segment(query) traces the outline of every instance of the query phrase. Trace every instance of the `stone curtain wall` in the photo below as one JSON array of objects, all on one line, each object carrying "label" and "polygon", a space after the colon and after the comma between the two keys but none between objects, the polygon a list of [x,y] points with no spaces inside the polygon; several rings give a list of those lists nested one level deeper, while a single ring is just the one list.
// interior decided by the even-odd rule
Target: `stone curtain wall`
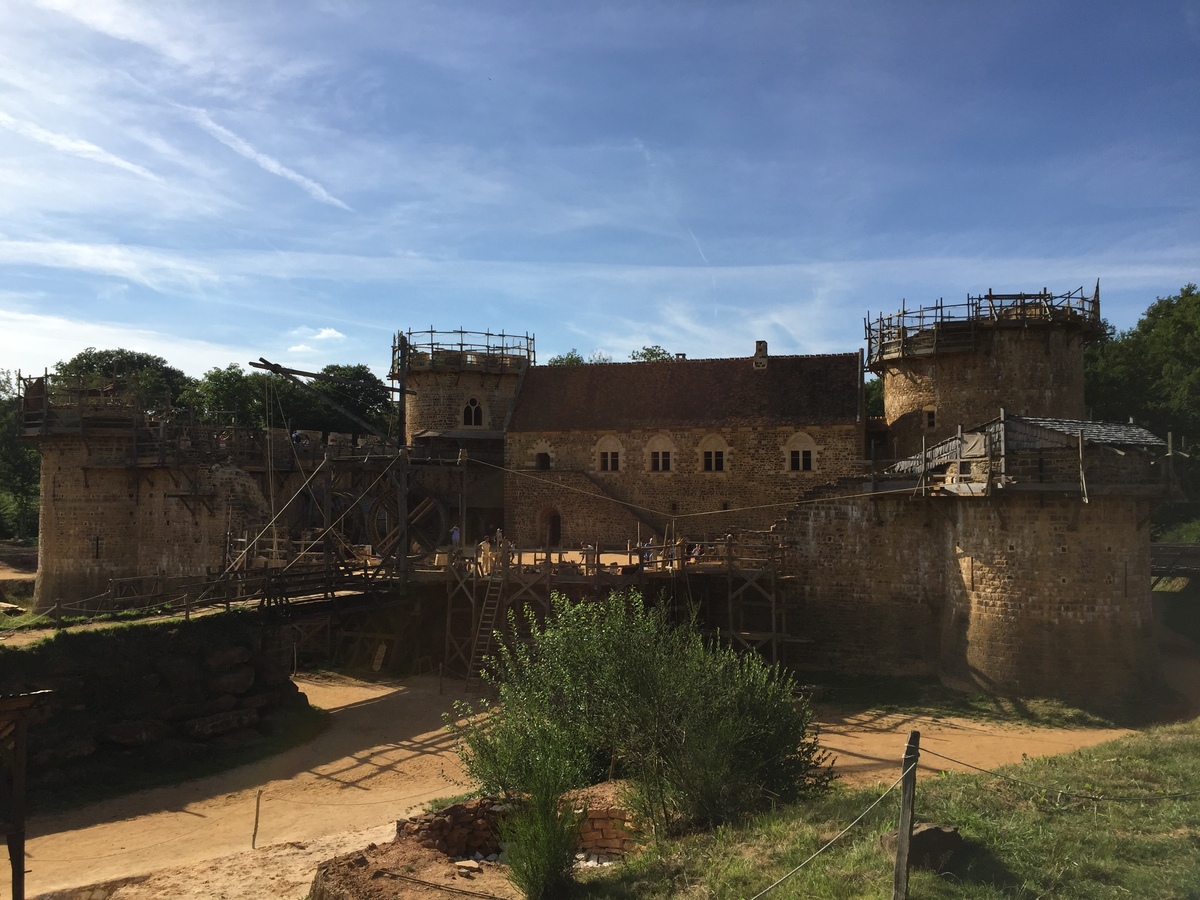
[{"label": "stone curtain wall", "polygon": [[[511,433],[506,437],[506,466],[536,478],[510,473],[506,480],[506,535],[524,545],[537,545],[539,517],[552,508],[561,515],[563,546],[577,546],[583,541],[617,544],[636,539],[639,518],[645,540],[651,527],[660,531],[674,515],[678,532],[691,538],[716,537],[736,529],[764,529],[780,517],[787,504],[811,488],[859,470],[862,451],[862,430],[856,424],[806,428],[752,428],[644,430],[618,433],[601,432]],[[788,472],[785,445],[801,429],[815,441],[814,471]],[[646,448],[653,438],[667,437],[672,445],[671,472],[650,472]],[[598,441],[607,435],[619,441],[620,469],[616,472],[600,472],[596,450]],[[703,471],[701,443],[715,435],[724,442],[724,472]],[[603,497],[607,496],[658,512],[629,511]],[[550,470],[536,470],[537,453],[549,454]],[[556,488],[565,483],[588,493]],[[727,509],[730,513],[697,516]]]},{"label": "stone curtain wall", "polygon": [[[980,327],[980,349],[972,352],[890,361],[883,371],[885,410],[894,457],[900,458],[920,453],[923,436],[929,446],[956,433],[958,426],[970,427],[997,418],[1002,407],[1012,414],[1080,419],[1085,418],[1082,347],[1079,333],[1059,328],[999,329]],[[927,429],[925,411],[929,407],[936,409],[936,427]]]},{"label": "stone curtain wall", "polygon": [[1025,494],[995,497],[988,503],[956,502],[952,530],[954,549],[945,583],[949,592],[941,635],[943,671],[953,679],[1020,694],[1053,696],[1079,705],[1121,708],[1137,700],[1154,668],[1148,519],[1149,501],[1123,497],[1095,496],[1086,504],[1072,498]]},{"label": "stone curtain wall", "polygon": [[[916,498],[906,495],[819,500],[794,509],[779,529],[787,540],[788,572],[799,577],[784,585],[785,600],[797,610],[795,631],[811,640],[798,661],[803,667],[878,674],[940,674],[950,682],[1018,695],[1055,697],[1086,707],[1120,709],[1136,701],[1154,667],[1149,568],[1148,501],[1112,496],[1093,497],[1087,505],[1077,498],[1027,493],[978,498]],[[849,495],[852,484],[839,486]]]},{"label": "stone curtain wall", "polygon": [[[81,438],[63,435],[42,443],[41,513],[38,572],[34,598],[35,608],[44,611],[60,601],[72,603],[105,592],[110,579],[143,575],[201,575],[222,565],[227,541],[241,537],[248,530],[255,530],[270,519],[269,505],[255,479],[241,469],[226,465],[200,465],[186,469],[163,467],[128,468],[129,442],[123,438]],[[278,494],[287,498],[299,483],[292,474]],[[182,500],[174,495],[193,491],[207,500],[207,506],[197,498]]]},{"label": "stone curtain wall", "polygon": [[941,516],[931,503],[914,503],[907,498],[869,498],[860,496],[862,479],[844,479],[789,513],[778,529],[785,541],[785,572],[796,577],[780,583],[783,597],[796,612],[788,618],[795,633],[813,642],[802,647],[797,663],[807,668],[894,675],[932,675],[938,671],[938,625],[944,593],[945,558],[950,547]]},{"label": "stone curtain wall", "polygon": [[74,601],[101,593],[107,587],[109,578],[135,575],[139,533],[135,496],[136,486],[128,469],[83,467],[89,463],[89,449],[100,459],[129,452],[127,440],[89,437],[86,443],[79,437],[63,436],[41,445],[39,563],[34,596],[35,610],[47,609],[59,600]]}]

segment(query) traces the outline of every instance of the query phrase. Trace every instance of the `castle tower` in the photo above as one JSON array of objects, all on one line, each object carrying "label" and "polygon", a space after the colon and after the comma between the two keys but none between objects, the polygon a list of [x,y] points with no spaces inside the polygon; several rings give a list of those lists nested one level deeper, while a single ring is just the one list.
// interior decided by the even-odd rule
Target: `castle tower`
[{"label": "castle tower", "polygon": [[534,336],[458,331],[440,332],[432,330],[395,335],[391,379],[404,394],[404,434],[422,490],[450,514],[450,522],[461,527],[464,540],[474,541],[504,525],[504,433],[527,369],[535,363]]},{"label": "castle tower", "polygon": [[535,360],[533,336],[454,331],[440,332],[432,330],[399,334],[394,339],[391,379],[400,383],[405,390],[405,443],[413,447],[450,441],[457,447],[490,439],[500,440],[523,374]]},{"label": "castle tower", "polygon": [[1058,296],[1048,292],[970,296],[962,305],[937,304],[866,321],[867,366],[883,380],[885,411],[893,457],[910,456],[956,433],[959,426],[969,427],[999,417],[1001,408],[1016,415],[1084,419],[1083,345],[1101,334],[1098,285],[1090,298],[1081,289]]}]

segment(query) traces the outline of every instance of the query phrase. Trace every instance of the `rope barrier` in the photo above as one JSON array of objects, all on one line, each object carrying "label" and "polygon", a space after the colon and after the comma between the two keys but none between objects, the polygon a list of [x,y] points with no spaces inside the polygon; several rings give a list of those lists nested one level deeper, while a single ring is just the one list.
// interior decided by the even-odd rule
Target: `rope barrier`
[{"label": "rope barrier", "polygon": [[840,832],[801,863],[776,881],[749,899],[757,900],[793,876],[828,849],[855,826],[900,784],[905,776],[916,767],[915,763],[907,769],[903,771],[901,775],[892,785]]}]

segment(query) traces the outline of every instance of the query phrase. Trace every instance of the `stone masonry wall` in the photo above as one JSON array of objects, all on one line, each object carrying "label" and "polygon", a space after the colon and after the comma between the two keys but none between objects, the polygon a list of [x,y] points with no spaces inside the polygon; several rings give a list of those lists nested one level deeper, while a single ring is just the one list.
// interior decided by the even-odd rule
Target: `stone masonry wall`
[{"label": "stone masonry wall", "polygon": [[[862,452],[862,431],[857,425],[782,428],[669,429],[664,431],[511,433],[506,438],[506,465],[534,477],[510,476],[506,481],[506,535],[520,543],[533,546],[539,542],[539,523],[551,508],[561,516],[563,546],[577,546],[581,542],[623,543],[636,538],[639,520],[644,540],[651,528],[660,531],[673,516],[678,532],[692,538],[717,537],[737,528],[767,528],[792,501],[809,489],[858,470]],[[788,443],[802,429],[812,439],[813,471],[789,471]],[[652,441],[667,439],[673,462],[669,472],[650,472],[649,452]],[[598,444],[604,438],[619,453],[620,467],[616,472],[600,471]],[[702,471],[702,453],[704,449],[722,449],[725,471]],[[564,491],[546,483],[568,478],[582,489]],[[537,454],[549,455],[550,470],[536,470]],[[632,504],[639,509],[624,508],[606,497]]]},{"label": "stone masonry wall", "polygon": [[942,623],[942,670],[952,679],[1016,694],[1054,696],[1079,705],[1126,706],[1144,692],[1154,665],[1147,500],[1094,495],[1086,505],[1077,499],[1040,495],[994,497],[988,503],[957,502],[947,526],[954,543],[946,578],[948,597]]},{"label": "stone masonry wall", "polygon": [[941,674],[948,682],[1019,695],[1056,697],[1082,706],[1119,709],[1136,700],[1153,670],[1147,501],[1113,496],[1095,496],[1086,504],[1077,498],[1023,492],[986,498],[913,498],[907,495],[817,500],[794,509],[779,527],[788,544],[788,572],[799,577],[784,586],[785,601],[796,608],[799,633],[813,641],[803,649],[800,664],[811,668],[886,674]]},{"label": "stone masonry wall", "polygon": [[516,388],[518,373],[512,372],[498,374],[475,371],[434,371],[413,369],[408,373],[407,388],[416,392],[406,398],[406,440],[412,445],[414,435],[422,431],[463,430],[463,409],[470,399],[475,398],[484,410],[481,430],[498,431],[502,429]]},{"label": "stone masonry wall", "polygon": [[[223,563],[227,541],[270,519],[269,506],[256,481],[243,470],[227,465],[199,465],[185,469],[169,467],[127,467],[129,443],[125,438],[87,438],[60,435],[41,444],[42,466],[39,565],[34,598],[35,609],[48,609],[58,602],[75,602],[104,592],[110,579],[143,575],[202,575]],[[198,496],[181,499],[178,494],[191,492]]]},{"label": "stone masonry wall", "polygon": [[[1078,332],[1058,327],[1019,329],[980,328],[980,349],[969,353],[949,353],[938,356],[893,360],[883,370],[885,413],[896,458],[919,454],[923,436],[929,446],[954,434],[960,424],[968,428],[997,417],[1001,408],[1012,414],[1084,419],[1082,341]],[[925,410],[936,410],[936,427],[927,428]]]},{"label": "stone masonry wall", "polygon": [[813,642],[803,646],[794,664],[805,668],[894,675],[932,675],[938,671],[938,625],[944,593],[944,560],[949,547],[940,513],[930,502],[911,501],[908,496],[871,498],[850,496],[861,490],[862,481],[847,479],[821,492],[831,496],[796,507],[778,527],[785,541],[786,572],[796,577],[780,584],[794,632]]}]

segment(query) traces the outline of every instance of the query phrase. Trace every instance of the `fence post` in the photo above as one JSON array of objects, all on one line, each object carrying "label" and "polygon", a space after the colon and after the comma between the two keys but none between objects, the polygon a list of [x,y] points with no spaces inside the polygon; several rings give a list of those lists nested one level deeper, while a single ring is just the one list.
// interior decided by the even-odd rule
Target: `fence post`
[{"label": "fence post", "polygon": [[892,900],[908,900],[908,858],[913,826],[916,779],[916,767],[919,756],[919,744],[920,732],[912,729],[909,736],[902,763],[901,808],[897,837],[893,893]]}]

